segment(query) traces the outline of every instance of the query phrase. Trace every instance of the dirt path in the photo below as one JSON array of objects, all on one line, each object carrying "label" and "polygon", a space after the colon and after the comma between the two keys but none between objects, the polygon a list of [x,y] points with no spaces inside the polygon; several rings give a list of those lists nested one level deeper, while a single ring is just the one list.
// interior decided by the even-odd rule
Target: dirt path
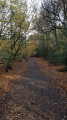
[{"label": "dirt path", "polygon": [[14,82],[15,86],[11,94],[7,93],[6,92],[5,98],[1,100],[0,104],[3,109],[2,111],[1,109],[0,120],[67,120],[67,115],[66,111],[67,105],[67,99],[61,95],[59,91],[50,80],[46,79],[42,74],[36,67],[33,59],[31,59],[30,64],[28,69],[25,73],[21,80],[15,81]]}]

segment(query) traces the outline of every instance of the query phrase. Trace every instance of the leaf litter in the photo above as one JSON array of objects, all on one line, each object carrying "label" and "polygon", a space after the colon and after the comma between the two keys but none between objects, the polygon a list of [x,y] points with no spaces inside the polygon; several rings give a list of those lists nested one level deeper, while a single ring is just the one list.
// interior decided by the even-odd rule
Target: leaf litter
[{"label": "leaf litter", "polygon": [[60,90],[61,91],[62,91],[64,95],[67,95],[67,72],[61,72],[58,70],[62,68],[65,66],[57,66],[51,65],[47,62],[49,61],[47,61],[42,58],[34,58],[36,63],[36,65],[44,75],[47,79],[48,78],[54,82]]}]

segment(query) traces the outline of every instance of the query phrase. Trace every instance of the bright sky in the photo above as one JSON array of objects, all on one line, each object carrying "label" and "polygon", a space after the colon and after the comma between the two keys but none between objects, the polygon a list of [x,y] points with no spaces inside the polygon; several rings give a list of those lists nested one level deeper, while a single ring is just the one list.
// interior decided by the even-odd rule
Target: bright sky
[{"label": "bright sky", "polygon": [[[43,0],[25,0],[27,1],[28,9],[29,20],[31,21],[30,27],[31,29],[33,25],[31,20],[32,16],[34,19],[35,14],[38,14],[40,10],[41,2]],[[31,30],[31,31],[27,36],[27,38],[31,35],[35,33],[37,33],[37,31],[35,30]],[[33,8],[37,9],[37,11],[35,12],[33,12]]]},{"label": "bright sky", "polygon": [[41,3],[41,0],[27,0],[28,8],[29,15],[30,13],[31,15],[33,11],[33,7],[38,9],[36,10],[39,11]]},{"label": "bright sky", "polygon": [[[30,27],[32,27],[32,23],[31,18],[33,17],[34,19],[35,14],[38,14],[40,9],[41,4],[41,0],[27,0],[28,10],[29,19],[31,22]],[[32,30],[28,35],[34,34],[36,31]],[[33,8],[37,9],[37,11],[35,12],[33,12]]]}]

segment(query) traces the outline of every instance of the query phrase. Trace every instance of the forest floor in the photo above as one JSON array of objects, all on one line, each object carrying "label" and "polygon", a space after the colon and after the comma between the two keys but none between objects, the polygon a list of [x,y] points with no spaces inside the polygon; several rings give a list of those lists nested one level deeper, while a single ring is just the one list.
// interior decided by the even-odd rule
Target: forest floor
[{"label": "forest floor", "polygon": [[63,94],[67,95],[67,72],[60,72],[60,69],[64,68],[64,66],[59,66],[61,65],[56,66],[52,64],[49,64],[48,61],[47,61],[42,58],[35,58],[36,65],[39,70],[40,68],[40,70],[45,76],[47,78],[51,79],[57,86],[60,90],[62,93],[63,91]]},{"label": "forest floor", "polygon": [[13,81],[17,81],[17,80],[22,78],[22,74],[24,74],[25,70],[27,70],[29,62],[30,61],[26,62],[26,61],[24,58],[21,62],[15,61],[15,63],[13,65],[13,70],[9,70],[8,72],[5,72],[5,67],[2,65],[0,65],[0,98],[3,98],[5,95],[5,93],[10,92],[11,92],[11,91],[14,86],[14,85]]},{"label": "forest floor", "polygon": [[[44,77],[44,76],[36,66],[36,65],[33,58],[27,62],[26,63],[24,59],[22,62],[15,62],[15,64],[13,66],[13,71],[10,71],[7,73],[4,72],[3,67],[0,70],[0,89],[0,120],[67,120],[67,110],[66,112],[67,104],[67,100],[66,96],[62,95],[58,88],[55,85],[49,78]],[[38,65],[39,60],[35,59],[35,60]]]},{"label": "forest floor", "polygon": [[56,66],[52,64],[49,64],[48,61],[47,61],[42,58],[35,58],[36,65],[38,69],[41,69],[39,70],[43,73],[45,77],[51,79],[57,86],[60,90],[62,93],[63,91],[63,94],[67,95],[67,72],[60,72],[60,69],[64,68],[64,66],[59,66],[61,65]]}]

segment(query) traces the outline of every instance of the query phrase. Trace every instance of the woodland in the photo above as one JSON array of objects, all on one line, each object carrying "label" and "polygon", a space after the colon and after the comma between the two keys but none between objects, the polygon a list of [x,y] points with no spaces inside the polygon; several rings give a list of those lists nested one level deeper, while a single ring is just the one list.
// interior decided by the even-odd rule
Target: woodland
[{"label": "woodland", "polygon": [[[44,0],[41,6],[40,14],[39,17],[35,17],[34,23],[34,27],[38,32],[39,39],[38,37],[39,42],[37,48],[36,47],[36,52],[35,56],[38,57],[44,57],[47,61],[48,59],[49,63],[54,63],[52,64],[57,65],[61,64],[67,66],[67,1],[65,0],[50,0],[50,3],[49,0],[48,1]],[[33,37],[33,40],[35,35],[35,39],[37,39],[35,34]],[[32,40],[32,37],[31,38]]]},{"label": "woodland", "polygon": [[[23,1],[17,0],[9,0],[11,1],[5,0],[0,0],[0,66],[1,64],[5,66],[5,70],[7,73],[8,69],[12,69],[12,65],[15,60],[18,59],[19,61],[23,58],[29,59],[28,58],[28,57],[33,56],[38,57],[42,57],[47,60],[48,60],[48,62],[56,65],[61,64],[65,66],[64,72],[65,71],[67,70],[67,1],[65,0],[43,0],[40,7],[39,14],[37,14],[37,10],[36,6],[37,5],[33,6],[33,16],[31,13],[32,18],[31,20],[33,25],[30,28],[31,24],[30,26],[31,23],[29,19],[29,14],[27,14],[27,12],[28,10],[26,1],[22,0]],[[27,39],[27,34],[31,32],[29,31],[32,31],[35,30],[34,34],[31,34]]]},{"label": "woodland", "polygon": [[67,120],[67,67],[67,0],[13,0],[0,0],[0,120]]},{"label": "woodland", "polygon": [[0,3],[0,64],[3,64],[5,67],[7,73],[8,69],[12,69],[12,65],[13,61],[17,59],[20,60],[22,59],[24,53],[23,52],[23,46],[26,46],[26,32],[29,27],[29,22],[25,19],[27,19],[26,10],[26,3],[22,1],[16,0],[12,0],[14,1],[10,0],[11,1],[6,0],[1,0]]}]

